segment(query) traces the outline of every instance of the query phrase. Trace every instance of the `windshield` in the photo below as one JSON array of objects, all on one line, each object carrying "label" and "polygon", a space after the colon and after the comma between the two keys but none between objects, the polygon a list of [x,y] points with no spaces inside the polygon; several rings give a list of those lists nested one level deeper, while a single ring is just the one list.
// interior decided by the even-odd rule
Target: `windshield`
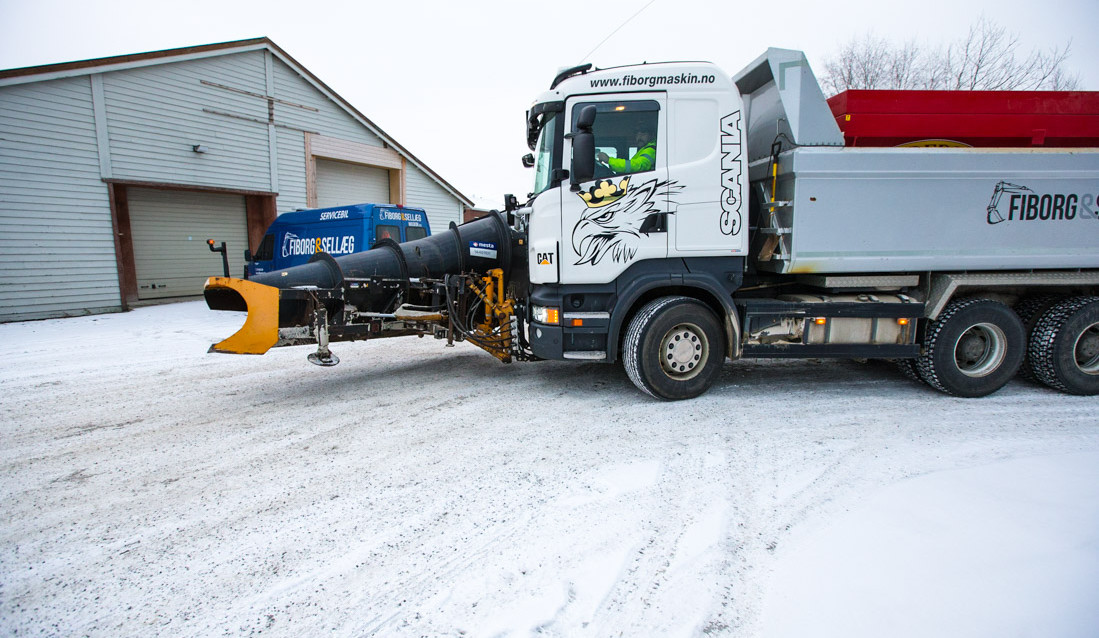
[{"label": "windshield", "polygon": [[557,120],[554,113],[544,113],[542,120],[543,125],[540,132],[535,150],[535,173],[533,193],[536,195],[544,191],[550,186],[553,167],[553,153],[555,142],[555,132]]}]

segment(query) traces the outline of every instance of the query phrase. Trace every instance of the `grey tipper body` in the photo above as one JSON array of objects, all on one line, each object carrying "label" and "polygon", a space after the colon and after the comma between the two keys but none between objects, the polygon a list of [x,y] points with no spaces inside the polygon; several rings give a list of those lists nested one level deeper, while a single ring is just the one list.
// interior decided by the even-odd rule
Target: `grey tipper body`
[{"label": "grey tipper body", "polygon": [[[801,52],[771,49],[733,79],[745,100],[747,139],[753,194],[769,201],[772,187],[771,163],[776,158],[779,167],[774,196],[777,205],[760,211],[758,233],[778,237],[770,258],[758,260],[759,270],[782,273],[832,273],[1099,268],[1099,149],[879,148],[845,148],[843,136]],[[770,157],[771,144],[782,137],[799,147]],[[1037,206],[1027,220],[1026,204],[1032,195]]]},{"label": "grey tipper body", "polygon": [[[785,273],[835,273],[1077,268],[1099,268],[1099,218],[1095,199],[1099,192],[1099,153],[1093,150],[959,149],[799,148],[781,154],[775,199],[791,203],[760,215],[760,233],[774,232],[781,238],[772,258],[758,263],[760,270]],[[752,182],[769,188],[768,159],[752,165]],[[1027,188],[1027,192],[1002,194],[992,214],[988,209],[1001,182]],[[1033,195],[1039,206],[1027,218],[1026,204]]]}]

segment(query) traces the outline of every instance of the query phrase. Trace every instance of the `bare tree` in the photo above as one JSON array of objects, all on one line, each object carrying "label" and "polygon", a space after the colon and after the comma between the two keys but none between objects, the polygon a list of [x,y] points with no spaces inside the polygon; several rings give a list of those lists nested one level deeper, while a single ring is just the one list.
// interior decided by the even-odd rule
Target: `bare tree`
[{"label": "bare tree", "polygon": [[893,45],[883,38],[868,34],[848,42],[835,58],[826,61],[824,74],[821,79],[825,91],[831,94],[854,88],[913,89],[925,87],[927,73],[925,55],[914,40],[899,46]]},{"label": "bare tree", "polygon": [[898,46],[872,34],[853,39],[845,45],[835,57],[826,60],[821,81],[826,92],[833,94],[849,89],[939,89],[962,90],[1072,90],[1079,86],[1079,77],[1064,70],[1064,63],[1069,58],[1070,44],[1023,54],[1019,37],[989,19],[983,17],[969,29],[967,36],[940,49],[929,49],[912,41]]}]

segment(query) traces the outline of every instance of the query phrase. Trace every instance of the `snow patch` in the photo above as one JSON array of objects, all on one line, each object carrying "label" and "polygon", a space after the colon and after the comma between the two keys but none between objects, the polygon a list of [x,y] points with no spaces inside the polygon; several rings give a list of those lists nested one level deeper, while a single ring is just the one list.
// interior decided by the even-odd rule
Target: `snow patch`
[{"label": "snow patch", "polygon": [[[654,402],[635,390],[616,365],[550,361],[506,366],[467,343],[398,339],[332,344],[343,363],[326,369],[305,362],[309,347],[275,349],[260,358],[207,354],[207,347],[239,329],[244,317],[191,302],[148,307],[121,314],[0,325],[0,504],[0,634],[41,635],[477,636],[767,636],[761,614],[768,575],[791,559],[813,567],[777,582],[771,597],[801,597],[804,613],[815,612],[814,597],[833,602],[822,614],[849,605],[899,636],[903,624],[945,635],[1026,635],[1004,629],[1013,620],[1033,635],[1056,635],[1099,624],[1081,599],[1097,590],[1094,492],[1099,441],[1094,397],[1065,396],[1019,380],[976,402],[944,397],[874,362],[751,360],[726,365],[714,390],[689,402]],[[886,494],[877,518],[864,514],[822,550],[794,555],[879,494]],[[1003,465],[983,487],[966,468]],[[906,487],[912,475],[941,482],[934,489]],[[978,613],[964,615],[942,592],[950,592]],[[862,608],[848,599],[859,586],[865,594]],[[824,622],[810,625],[812,636],[829,630]],[[1035,584],[1022,601],[1020,581]],[[905,605],[885,595],[902,591]]]},{"label": "snow patch", "polygon": [[1099,590],[1099,451],[1074,454],[1009,460],[970,469],[935,473],[884,487],[783,556],[772,579],[762,634],[775,637],[828,636],[842,637],[1015,636],[1093,637],[1099,624],[1095,595]]},{"label": "snow patch", "polygon": [[577,485],[574,492],[560,499],[559,503],[564,506],[579,507],[597,502],[612,500],[632,492],[644,490],[652,487],[660,480],[662,466],[660,462],[650,460],[611,464],[589,473],[576,481]]}]

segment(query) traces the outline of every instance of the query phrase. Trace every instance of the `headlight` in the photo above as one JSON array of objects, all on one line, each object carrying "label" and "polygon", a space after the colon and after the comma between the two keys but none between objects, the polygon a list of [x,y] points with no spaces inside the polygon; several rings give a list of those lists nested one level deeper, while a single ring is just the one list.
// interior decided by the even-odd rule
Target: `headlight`
[{"label": "headlight", "polygon": [[532,305],[532,319],[536,322],[549,325],[559,325],[560,317],[559,309],[554,307],[547,307]]}]

